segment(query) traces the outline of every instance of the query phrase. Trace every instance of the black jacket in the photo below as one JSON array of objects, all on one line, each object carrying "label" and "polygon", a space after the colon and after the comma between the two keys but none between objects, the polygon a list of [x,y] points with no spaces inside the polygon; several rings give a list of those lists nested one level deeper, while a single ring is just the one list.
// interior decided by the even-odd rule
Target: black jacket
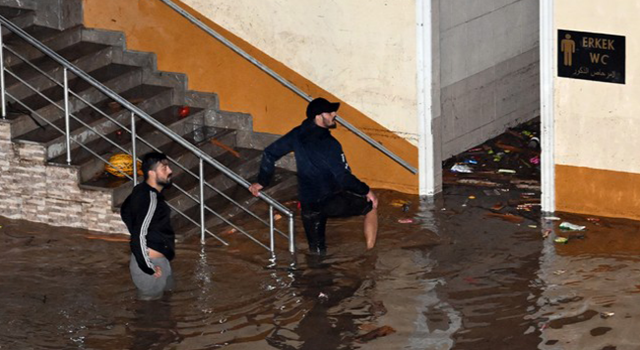
[{"label": "black jacket", "polygon": [[323,128],[316,125],[313,119],[307,119],[298,126],[266,148],[261,162],[258,183],[265,187],[269,184],[275,169],[275,162],[283,156],[292,151],[295,152],[300,199],[302,203],[315,203],[341,191],[349,191],[365,196],[369,191],[369,187],[352,174],[340,144],[331,134],[329,129]]},{"label": "black jacket", "polygon": [[165,201],[163,195],[144,181],[134,187],[133,191],[126,199],[121,208],[121,217],[128,229],[131,235],[130,247],[140,269],[146,273],[151,275],[155,273],[154,266],[151,262],[148,255],[147,248],[150,248],[163,254],[169,260],[173,260],[175,253],[175,234],[171,226],[170,217],[171,212],[169,207]]}]

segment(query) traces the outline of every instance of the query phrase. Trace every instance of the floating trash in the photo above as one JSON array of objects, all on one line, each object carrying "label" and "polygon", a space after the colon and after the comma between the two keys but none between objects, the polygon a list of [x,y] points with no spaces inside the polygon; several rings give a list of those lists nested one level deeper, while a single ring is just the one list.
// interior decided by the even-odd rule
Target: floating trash
[{"label": "floating trash", "polygon": [[406,200],[396,199],[397,200],[393,200],[390,204],[395,207],[402,207],[406,205],[410,205],[411,203],[411,202]]},{"label": "floating trash", "polygon": [[398,219],[398,223],[405,224],[413,223],[414,221],[413,219],[409,218],[400,218],[402,219]]},{"label": "floating trash", "polygon": [[473,169],[469,166],[465,164],[455,164],[451,167],[451,171],[453,172],[462,173],[473,173]]},{"label": "floating trash", "polygon": [[561,218],[553,216],[548,216],[543,218],[544,220],[553,221],[557,221],[561,220]]},{"label": "floating trash", "polygon": [[616,314],[613,312],[602,312],[600,315],[600,317],[604,319],[609,318],[614,316]]},{"label": "floating trash", "polygon": [[566,244],[569,240],[567,238],[561,237],[559,237],[555,239],[554,242],[562,244]]},{"label": "floating trash", "polygon": [[560,224],[559,228],[564,230],[577,231],[581,231],[585,229],[587,227],[569,223],[571,222],[564,222]]}]

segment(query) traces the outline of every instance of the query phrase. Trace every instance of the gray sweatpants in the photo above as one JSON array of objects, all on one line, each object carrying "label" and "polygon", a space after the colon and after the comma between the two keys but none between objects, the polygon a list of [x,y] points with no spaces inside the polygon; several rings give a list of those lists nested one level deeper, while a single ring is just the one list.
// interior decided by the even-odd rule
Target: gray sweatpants
[{"label": "gray sweatpants", "polygon": [[147,274],[140,269],[133,254],[131,254],[130,269],[132,279],[138,291],[138,298],[142,300],[153,300],[161,298],[164,292],[173,289],[174,285],[173,275],[170,263],[165,257],[159,258],[151,258],[151,262],[156,266],[161,267],[162,275],[158,278]]}]

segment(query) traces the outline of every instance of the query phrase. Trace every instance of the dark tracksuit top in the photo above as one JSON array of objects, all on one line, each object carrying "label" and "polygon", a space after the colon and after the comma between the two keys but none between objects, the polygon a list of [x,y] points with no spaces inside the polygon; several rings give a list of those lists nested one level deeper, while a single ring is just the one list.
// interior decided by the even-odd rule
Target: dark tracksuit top
[{"label": "dark tracksuit top", "polygon": [[265,187],[269,184],[275,169],[275,162],[282,157],[290,152],[295,152],[300,200],[301,204],[317,203],[341,191],[349,191],[361,195],[366,195],[369,191],[369,187],[352,174],[340,144],[331,134],[329,129],[323,128],[316,125],[313,119],[307,119],[298,126],[266,148],[261,162],[258,183]]},{"label": "dark tracksuit top", "polygon": [[170,209],[165,200],[162,194],[145,182],[142,182],[134,187],[133,191],[126,199],[121,208],[121,217],[128,229],[131,235],[130,247],[138,265],[142,271],[150,275],[155,273],[154,266],[151,261],[148,254],[147,248],[150,248],[163,254],[169,261],[173,259],[175,254],[175,234],[172,228],[170,220]]}]

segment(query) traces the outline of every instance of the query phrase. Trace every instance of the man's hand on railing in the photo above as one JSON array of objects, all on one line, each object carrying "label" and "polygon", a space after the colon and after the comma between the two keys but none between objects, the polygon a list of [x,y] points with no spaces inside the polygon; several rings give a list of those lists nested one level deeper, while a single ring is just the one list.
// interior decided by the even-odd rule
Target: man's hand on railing
[{"label": "man's hand on railing", "polygon": [[258,183],[253,183],[255,184],[250,185],[248,189],[253,195],[257,197],[259,194],[259,193],[263,188],[263,186]]}]

